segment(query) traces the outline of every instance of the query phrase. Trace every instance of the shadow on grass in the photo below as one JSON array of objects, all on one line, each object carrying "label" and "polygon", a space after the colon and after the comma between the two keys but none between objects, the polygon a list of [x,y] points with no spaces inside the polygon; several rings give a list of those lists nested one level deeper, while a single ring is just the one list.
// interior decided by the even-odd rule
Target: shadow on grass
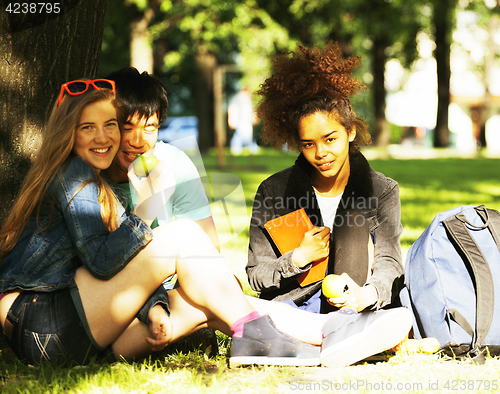
[{"label": "shadow on grass", "polygon": [[[461,205],[478,205],[482,204],[494,209],[500,209],[500,178],[497,173],[500,168],[500,159],[479,158],[469,159],[448,158],[442,159],[399,160],[393,159],[369,161],[372,167],[399,182],[402,206],[402,220],[404,228],[402,243],[405,248],[411,245],[439,212]],[[12,356],[8,357],[7,352],[2,351],[0,358],[0,392],[5,393],[66,392],[91,391],[99,386],[104,393],[107,386],[111,390],[114,383],[138,388],[155,380],[155,374],[167,371],[182,371],[187,369],[197,376],[209,376],[202,384],[207,384],[214,375],[221,374],[225,369],[225,354],[214,360],[206,360],[192,355],[167,357],[157,362],[116,363],[111,365],[99,363],[94,363],[84,367],[69,368],[44,366],[30,367],[24,365]],[[239,176],[242,181],[248,205],[253,203],[253,196],[259,184],[270,175],[293,164],[296,154],[276,152],[269,153],[265,152],[254,156],[252,165],[248,166],[248,159],[244,157],[235,158],[235,169],[226,168],[217,170],[221,172],[232,172]],[[207,157],[207,168],[215,170],[214,160]]]},{"label": "shadow on grass", "polygon": [[[54,366],[47,364],[41,364],[34,366],[26,365],[19,361],[9,349],[3,349],[0,353],[0,393],[35,393],[96,392],[136,392],[141,386],[148,387],[152,390],[147,392],[156,392],[154,385],[162,385],[161,380],[170,373],[180,374],[195,385],[207,386],[211,384],[213,378],[221,375],[228,368],[225,352],[214,358],[208,358],[202,351],[190,352],[186,354],[176,352],[171,354],[159,352],[145,359],[132,362],[120,361],[111,364],[100,361],[93,361],[84,366]],[[151,388],[151,382],[157,380]]]}]

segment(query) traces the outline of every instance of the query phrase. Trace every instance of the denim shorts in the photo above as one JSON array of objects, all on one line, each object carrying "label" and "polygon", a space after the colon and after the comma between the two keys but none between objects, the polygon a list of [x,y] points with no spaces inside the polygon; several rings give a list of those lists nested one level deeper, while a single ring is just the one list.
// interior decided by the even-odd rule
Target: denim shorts
[{"label": "denim shorts", "polygon": [[[91,335],[83,313],[83,323],[81,317],[83,310],[80,303],[74,301],[76,291],[76,297],[79,301],[78,288],[73,284],[71,288],[50,292],[44,292],[22,291],[16,299],[8,313],[7,318],[13,325],[12,335],[9,344],[18,358],[29,364],[34,364],[45,362],[52,364],[87,364],[92,358],[110,358],[112,353],[111,347],[103,348],[97,344]],[[81,313],[76,309],[81,307]]]}]

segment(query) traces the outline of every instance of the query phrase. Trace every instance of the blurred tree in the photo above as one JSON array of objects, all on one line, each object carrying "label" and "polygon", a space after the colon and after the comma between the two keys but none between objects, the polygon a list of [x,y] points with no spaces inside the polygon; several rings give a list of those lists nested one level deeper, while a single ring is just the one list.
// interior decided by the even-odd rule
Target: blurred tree
[{"label": "blurred tree", "polygon": [[[31,162],[34,158],[41,141],[41,131],[48,119],[54,102],[59,93],[61,84],[72,79],[95,76],[98,66],[107,0],[99,0],[88,2],[77,0],[70,0],[63,2],[30,3],[30,12],[10,13],[5,3],[0,14],[0,51],[2,58],[0,65],[0,94],[2,98],[0,133],[0,160],[2,171],[0,175],[0,225],[5,220]],[[11,8],[21,3],[9,2]],[[37,12],[33,12],[33,6],[37,7]]]},{"label": "blurred tree", "polygon": [[392,58],[399,60],[404,67],[409,68],[418,55],[416,41],[417,34],[426,23],[421,17],[420,9],[421,5],[418,0],[375,0],[371,1],[353,1],[348,10],[354,16],[356,31],[348,27],[352,34],[360,35],[371,42],[369,52],[372,64],[371,68],[373,79],[371,89],[373,98],[374,124],[373,134],[375,146],[386,147],[390,142],[391,138],[389,125],[385,117],[387,92],[385,75],[387,61]]},{"label": "blurred tree", "polygon": [[131,25],[134,13],[134,8],[126,3],[122,0],[108,0],[108,4],[106,13],[100,58],[99,68],[98,72],[100,77],[105,77],[114,71],[130,65],[130,45]]},{"label": "blurred tree", "polygon": [[214,113],[213,80],[215,71],[220,65],[237,64],[245,78],[244,83],[255,89],[267,73],[270,55],[275,51],[276,47],[286,48],[288,43],[287,32],[258,7],[254,1],[220,0],[209,1],[201,0],[128,0],[124,3],[117,0],[110,0],[111,5],[123,11],[113,15],[109,14],[105,24],[114,25],[123,32],[117,35],[114,29],[107,28],[103,45],[102,70],[106,69],[123,67],[117,64],[117,59],[107,55],[117,49],[113,42],[123,40],[123,35],[132,30],[133,13],[151,10],[155,11],[147,30],[154,58],[153,73],[163,80],[168,89],[171,105],[170,114],[197,115],[199,123],[199,144],[202,152],[214,145]]},{"label": "blurred tree", "polygon": [[[397,59],[407,69],[417,56],[416,37],[419,31],[431,28],[436,42],[435,52],[438,80],[438,113],[434,140],[435,146],[447,146],[449,141],[448,120],[451,34],[457,0],[246,0],[242,1],[234,0],[109,0],[112,7],[121,8],[123,12],[107,16],[117,29],[106,29],[103,50],[102,70],[109,69],[106,59],[113,52],[112,62],[122,62],[118,67],[123,67],[125,59],[131,59],[131,49],[122,52],[124,36],[133,37],[134,20],[147,21],[147,46],[153,50],[153,73],[163,79],[169,92],[172,114],[195,114],[199,117],[201,149],[206,151],[214,142],[213,117],[213,74],[220,65],[239,64],[246,83],[253,91],[269,72],[269,60],[272,55],[294,48],[294,40],[305,44],[322,46],[331,38],[339,42],[347,55],[355,54],[364,56],[364,61],[355,75],[370,86],[369,94],[358,95],[354,100],[363,102],[357,108],[372,126],[375,145],[386,146],[390,139],[390,131],[385,117],[386,101],[385,65],[389,59]],[[365,110],[370,102],[371,111]]]},{"label": "blurred tree", "polygon": [[481,113],[479,126],[480,132],[480,136],[479,140],[480,146],[485,147],[487,146],[486,132],[486,121],[491,117],[492,103],[492,94],[490,88],[493,77],[493,66],[498,57],[498,50],[499,46],[495,40],[495,36],[500,28],[500,0],[495,0],[492,8],[488,7],[485,13],[489,16],[486,26],[486,29],[488,33],[484,66],[483,83],[485,91],[485,95]]},{"label": "blurred tree", "polygon": [[153,41],[150,32],[150,27],[159,13],[159,6],[163,0],[109,0],[108,11],[106,15],[101,57],[102,68],[100,67],[102,75],[104,76],[117,69],[124,67],[131,66],[137,68],[140,72],[145,71],[154,74],[154,58],[155,58]]},{"label": "blurred tree", "polygon": [[452,33],[455,17],[455,12],[457,4],[457,0],[431,0],[433,11],[432,23],[434,30],[435,47],[434,54],[437,66],[438,102],[436,125],[434,132],[434,147],[447,147],[449,144],[449,126],[448,128],[449,116],[448,114],[450,102],[450,79],[451,75],[450,56],[452,37]]},{"label": "blurred tree", "polygon": [[[464,10],[473,12],[476,16],[473,30],[475,30],[475,37],[481,31],[484,38],[484,57],[478,64],[474,64],[472,70],[477,71],[482,75],[482,81],[484,89],[484,99],[478,106],[473,109],[477,114],[477,119],[473,119],[477,133],[476,135],[478,146],[487,147],[486,132],[486,121],[492,116],[492,94],[490,89],[493,77],[492,73],[494,65],[500,54],[500,47],[495,40],[495,36],[498,32],[500,28],[500,0],[493,0],[489,1],[481,0],[470,0]],[[462,48],[470,52],[470,48]]]},{"label": "blurred tree", "polygon": [[373,133],[375,145],[386,146],[390,140],[390,132],[385,115],[386,103],[385,66],[388,59],[397,58],[407,68],[417,56],[416,45],[416,36],[422,28],[423,21],[420,17],[421,2],[417,0],[327,0],[323,1],[311,0],[295,0],[291,2],[283,0],[257,0],[260,6],[288,30],[291,36],[306,45],[324,45],[330,38],[338,41],[342,46],[346,54],[367,55],[366,59],[371,65],[372,81],[366,80],[361,74],[361,79],[371,83],[371,90],[374,122]]},{"label": "blurred tree", "polygon": [[[209,2],[202,0],[187,0],[180,2],[163,2],[161,8],[165,16],[152,27],[152,33],[157,43],[163,43],[163,47],[168,49],[163,58],[163,70],[172,83],[182,80],[195,82],[193,89],[196,104],[195,110],[199,120],[199,144],[202,151],[214,145],[214,76],[217,68],[222,65],[238,64],[246,84],[255,89],[267,73],[270,55],[275,52],[275,47],[286,47],[288,40],[287,31],[277,24],[251,0],[242,1],[234,0],[214,0]],[[193,65],[189,68],[185,68],[186,63]],[[192,66],[196,71],[193,79]]]},{"label": "blurred tree", "polygon": [[156,10],[161,0],[126,0],[133,8],[133,18],[131,23],[130,40],[130,56],[131,60],[130,65],[138,69],[140,72],[145,71],[153,74],[153,60],[154,62],[153,48],[149,31],[149,28],[155,16]]}]

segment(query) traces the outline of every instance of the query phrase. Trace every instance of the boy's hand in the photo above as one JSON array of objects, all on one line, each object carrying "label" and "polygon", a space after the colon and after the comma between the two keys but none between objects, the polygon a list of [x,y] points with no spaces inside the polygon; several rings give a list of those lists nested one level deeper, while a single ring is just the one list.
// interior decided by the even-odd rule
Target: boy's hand
[{"label": "boy's hand", "polygon": [[149,310],[150,328],[151,332],[153,335],[153,337],[147,337],[146,341],[150,344],[152,351],[158,351],[163,349],[167,345],[171,342],[173,331],[171,322],[169,317],[167,313],[161,305],[156,305]]},{"label": "boy's hand", "polygon": [[149,224],[157,217],[163,207],[168,201],[174,192],[176,184],[174,173],[171,168],[165,167],[164,161],[160,161],[146,179],[139,179],[134,170],[132,164],[129,168],[128,176],[132,184],[138,195],[139,200],[134,212]]}]

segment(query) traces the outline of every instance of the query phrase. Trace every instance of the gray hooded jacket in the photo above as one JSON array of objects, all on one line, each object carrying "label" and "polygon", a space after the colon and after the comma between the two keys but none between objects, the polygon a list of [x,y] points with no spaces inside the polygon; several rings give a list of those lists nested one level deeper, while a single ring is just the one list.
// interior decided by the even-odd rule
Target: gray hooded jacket
[{"label": "gray hooded jacket", "polygon": [[[311,181],[312,167],[301,153],[294,165],[273,175],[260,184],[255,197],[249,234],[250,238],[248,261],[246,269],[250,285],[254,291],[260,292],[260,298],[279,301],[292,300],[299,305],[318,291],[321,286],[321,281],[301,288],[296,278],[310,268],[310,264],[301,269],[292,262],[292,251],[281,255],[265,230],[264,225],[268,220],[281,216],[303,207],[315,226],[331,225],[323,222]],[[355,209],[363,215],[368,224],[369,230],[375,236],[375,256],[372,268],[373,272],[367,284],[375,285],[379,295],[378,302],[372,307],[377,309],[387,306],[397,294],[403,274],[402,258],[400,244],[400,236],[402,232],[401,217],[401,207],[397,182],[372,169],[363,155],[360,152],[350,155],[350,175],[337,212],[343,209]],[[334,261],[333,248],[330,249],[330,262]]]}]

